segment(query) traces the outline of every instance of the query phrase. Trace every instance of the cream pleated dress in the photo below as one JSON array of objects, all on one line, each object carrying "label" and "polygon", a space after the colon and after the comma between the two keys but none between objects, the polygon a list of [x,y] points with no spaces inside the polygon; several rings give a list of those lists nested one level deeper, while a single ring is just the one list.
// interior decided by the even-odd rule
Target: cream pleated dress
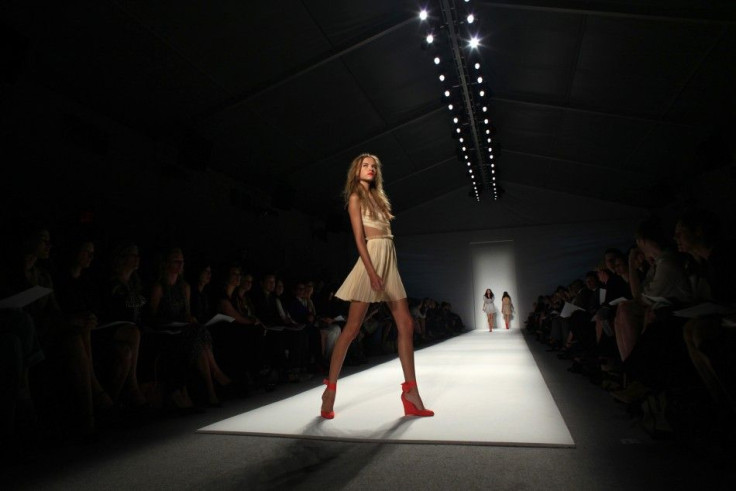
[{"label": "cream pleated dress", "polygon": [[335,295],[342,300],[366,302],[370,303],[399,300],[407,297],[406,292],[398,272],[396,254],[389,221],[381,213],[376,217],[371,217],[365,209],[361,206],[361,217],[363,225],[381,231],[380,235],[367,239],[367,249],[376,273],[382,278],[384,287],[382,291],[374,291],[371,287],[370,278],[360,256],[355,265]]}]

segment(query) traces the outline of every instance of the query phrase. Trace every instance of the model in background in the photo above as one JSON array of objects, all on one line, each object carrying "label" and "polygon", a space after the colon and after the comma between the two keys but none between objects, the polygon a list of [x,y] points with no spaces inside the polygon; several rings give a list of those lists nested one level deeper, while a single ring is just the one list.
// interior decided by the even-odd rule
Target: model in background
[{"label": "model in background", "polygon": [[493,293],[489,287],[486,291],[483,297],[483,305],[482,309],[485,314],[486,312],[488,322],[489,332],[493,331],[496,309],[494,303],[495,298]]},{"label": "model in background", "polygon": [[387,197],[383,191],[381,165],[378,157],[368,154],[361,154],[353,160],[348,172],[344,193],[353,232],[360,257],[341,287],[336,291],[335,296],[350,302],[347,321],[333,348],[328,378],[324,382],[327,386],[322,396],[321,417],[328,419],[334,418],[334,406],[337,379],[349,347],[358,334],[370,303],[386,301],[398,328],[398,352],[405,380],[402,384],[401,400],[406,415],[433,416],[433,412],[424,408],[416,383],[413,347],[413,320],[408,307],[407,296],[397,269],[396,255],[389,221],[393,218]]},{"label": "model in background", "polygon": [[510,322],[514,309],[513,304],[509,295],[508,292],[504,292],[502,296],[502,305],[501,312],[505,322],[505,326],[508,330],[510,326]]}]

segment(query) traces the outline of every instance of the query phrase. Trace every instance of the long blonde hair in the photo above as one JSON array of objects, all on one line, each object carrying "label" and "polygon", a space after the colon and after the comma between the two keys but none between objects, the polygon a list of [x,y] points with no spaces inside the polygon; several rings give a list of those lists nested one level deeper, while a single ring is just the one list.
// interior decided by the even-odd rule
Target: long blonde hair
[{"label": "long blonde hair", "polygon": [[[383,189],[382,164],[377,156],[367,153],[363,153],[356,157],[352,162],[348,170],[346,182],[343,193],[346,205],[347,207],[351,195],[356,194],[359,198],[362,207],[368,210],[370,216],[375,217],[381,213],[387,220],[393,219],[390,202]],[[360,183],[359,177],[362,161],[368,157],[373,159],[376,163],[376,174],[367,191]],[[373,199],[368,198],[370,194]]]}]

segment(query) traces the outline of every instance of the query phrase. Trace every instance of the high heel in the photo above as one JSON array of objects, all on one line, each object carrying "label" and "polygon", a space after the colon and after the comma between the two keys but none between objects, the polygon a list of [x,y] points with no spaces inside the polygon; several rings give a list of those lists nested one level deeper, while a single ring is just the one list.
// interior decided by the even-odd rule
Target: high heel
[{"label": "high heel", "polygon": [[418,386],[414,380],[409,382],[405,382],[401,384],[402,389],[401,400],[403,404],[404,410],[405,415],[412,415],[424,417],[434,416],[434,412],[430,410],[426,409],[418,409],[415,404],[410,401],[406,398],[406,393],[408,393],[412,388]]},{"label": "high heel", "polygon": [[[330,411],[326,411],[322,410],[320,412],[322,418],[327,419],[333,419],[335,415],[334,410]],[[336,392],[336,383],[330,383],[328,379],[324,379],[323,382],[327,387],[326,390],[331,390]]]}]

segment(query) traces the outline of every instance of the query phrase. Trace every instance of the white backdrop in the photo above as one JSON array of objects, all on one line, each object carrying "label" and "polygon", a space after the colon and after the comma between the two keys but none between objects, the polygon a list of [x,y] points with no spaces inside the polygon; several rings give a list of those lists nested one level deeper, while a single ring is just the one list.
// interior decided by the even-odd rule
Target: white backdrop
[{"label": "white backdrop", "polygon": [[[498,241],[494,242],[470,242],[470,255],[472,263],[474,300],[476,304],[475,315],[475,329],[487,330],[487,316],[481,309],[483,302],[482,298],[487,288],[491,289],[495,297],[494,303],[497,311],[495,318],[495,328],[505,327],[501,313],[501,301],[503,292],[507,291],[513,301],[517,297],[515,258],[513,241]],[[511,323],[511,328],[518,327],[518,322],[515,317]]]}]

